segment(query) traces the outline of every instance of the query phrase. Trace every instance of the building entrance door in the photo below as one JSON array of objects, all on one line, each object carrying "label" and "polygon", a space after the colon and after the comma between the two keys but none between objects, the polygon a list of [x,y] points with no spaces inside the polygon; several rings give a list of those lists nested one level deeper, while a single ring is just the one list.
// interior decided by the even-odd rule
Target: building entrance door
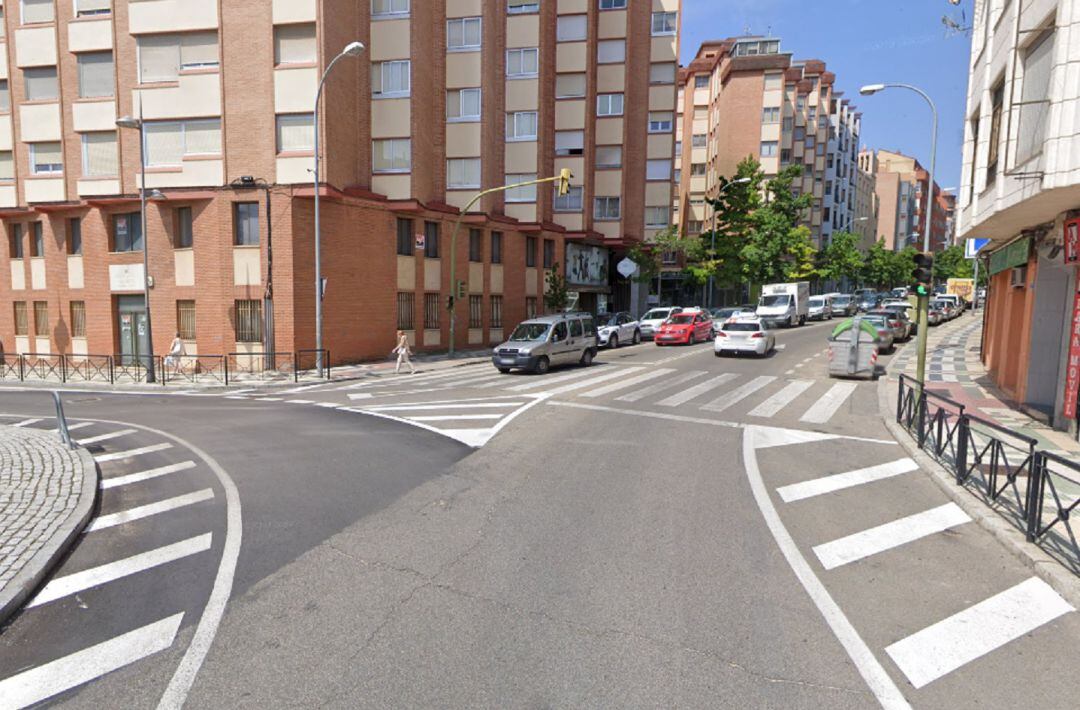
[{"label": "building entrance door", "polygon": [[117,300],[117,309],[120,359],[122,365],[132,365],[149,351],[147,336],[147,322],[143,296],[119,296]]}]

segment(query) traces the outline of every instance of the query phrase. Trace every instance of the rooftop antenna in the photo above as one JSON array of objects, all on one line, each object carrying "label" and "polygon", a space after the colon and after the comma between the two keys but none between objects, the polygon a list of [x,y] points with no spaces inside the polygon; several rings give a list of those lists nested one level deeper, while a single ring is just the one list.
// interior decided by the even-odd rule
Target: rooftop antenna
[{"label": "rooftop antenna", "polygon": [[751,31],[751,27],[748,23],[747,25],[745,25],[743,30],[744,34],[744,36],[751,36],[752,32]]}]

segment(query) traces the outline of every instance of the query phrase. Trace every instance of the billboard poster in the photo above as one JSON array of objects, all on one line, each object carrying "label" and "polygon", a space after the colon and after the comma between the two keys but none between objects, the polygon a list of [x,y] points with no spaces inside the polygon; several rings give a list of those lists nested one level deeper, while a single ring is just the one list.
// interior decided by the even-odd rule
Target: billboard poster
[{"label": "billboard poster", "polygon": [[577,286],[596,287],[608,287],[608,277],[609,259],[608,250],[604,248],[573,243],[567,243],[566,248],[566,259],[565,276],[567,283]]},{"label": "billboard poster", "polygon": [[1080,260],[1080,218],[1071,220],[1065,222],[1064,227],[1064,264],[1077,264]]},{"label": "billboard poster", "polygon": [[1070,337],[1069,351],[1066,371],[1063,414],[1067,418],[1076,420],[1077,416],[1077,403],[1080,386],[1080,289],[1075,294],[1069,333]]}]

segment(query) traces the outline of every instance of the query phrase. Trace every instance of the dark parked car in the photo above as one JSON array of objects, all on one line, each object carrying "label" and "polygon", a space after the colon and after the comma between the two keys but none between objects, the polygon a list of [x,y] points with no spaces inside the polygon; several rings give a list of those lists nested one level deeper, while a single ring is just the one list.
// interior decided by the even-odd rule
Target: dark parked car
[{"label": "dark parked car", "polygon": [[858,305],[854,297],[850,295],[839,295],[831,298],[831,309],[833,317],[850,317],[855,315],[858,309]]}]

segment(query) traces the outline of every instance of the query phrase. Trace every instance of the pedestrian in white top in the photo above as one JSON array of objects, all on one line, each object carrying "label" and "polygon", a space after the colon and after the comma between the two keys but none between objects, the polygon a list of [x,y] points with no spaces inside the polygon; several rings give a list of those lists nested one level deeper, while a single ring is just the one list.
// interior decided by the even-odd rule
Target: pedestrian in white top
[{"label": "pedestrian in white top", "polygon": [[415,369],[410,359],[411,352],[407,336],[403,331],[397,330],[397,345],[393,351],[397,356],[397,361],[395,370],[395,374],[399,374],[403,363],[410,368],[410,374],[415,374]]},{"label": "pedestrian in white top", "polygon": [[181,358],[186,355],[184,343],[179,332],[177,332],[171,345],[167,356],[165,362],[166,367],[174,370],[178,370],[181,362]]}]

